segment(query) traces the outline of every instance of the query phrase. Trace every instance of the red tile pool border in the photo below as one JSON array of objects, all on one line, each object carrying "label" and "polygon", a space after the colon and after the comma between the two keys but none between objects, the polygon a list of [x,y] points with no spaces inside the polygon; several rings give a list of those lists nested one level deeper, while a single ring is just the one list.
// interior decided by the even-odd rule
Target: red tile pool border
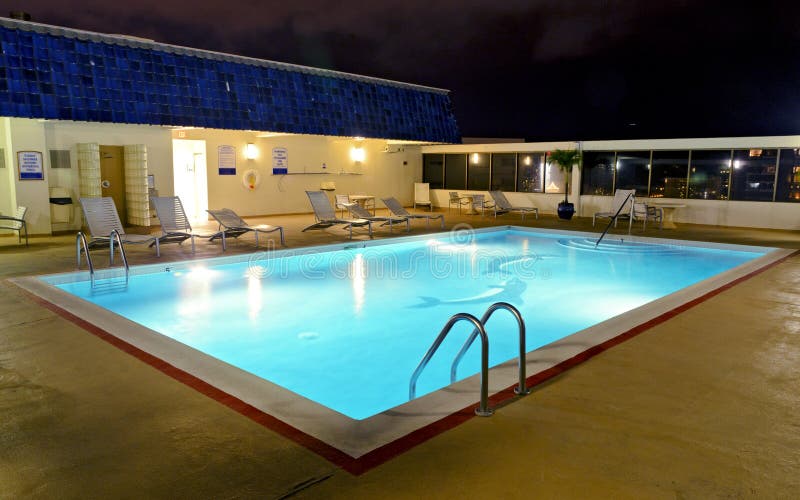
[{"label": "red tile pool border", "polygon": [[[382,446],[358,458],[354,458],[326,443],[305,433],[190,374],[118,338],[104,330],[52,303],[16,285],[26,295],[32,300],[92,334],[178,381],[190,387],[261,425],[288,438],[354,475],[359,475],[384,463],[426,441],[475,417],[473,404]],[[528,387],[534,387],[599,354],[648,330],[709,299],[799,254],[798,250],[704,294],[630,329],[607,341],[592,347],[550,368],[530,376],[525,380]],[[513,391],[513,385],[489,397],[489,401],[494,406],[519,398]]]}]

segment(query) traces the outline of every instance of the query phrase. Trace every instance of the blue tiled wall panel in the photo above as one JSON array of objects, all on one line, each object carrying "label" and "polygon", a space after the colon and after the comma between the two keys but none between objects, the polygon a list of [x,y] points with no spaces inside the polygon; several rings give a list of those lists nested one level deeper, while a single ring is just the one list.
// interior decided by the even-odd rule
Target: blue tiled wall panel
[{"label": "blue tiled wall panel", "polygon": [[18,117],[249,130],[261,130],[294,133],[400,139],[452,143],[461,141],[449,96],[445,93],[375,81],[306,73],[275,68],[71,38],[0,26],[0,115]]}]

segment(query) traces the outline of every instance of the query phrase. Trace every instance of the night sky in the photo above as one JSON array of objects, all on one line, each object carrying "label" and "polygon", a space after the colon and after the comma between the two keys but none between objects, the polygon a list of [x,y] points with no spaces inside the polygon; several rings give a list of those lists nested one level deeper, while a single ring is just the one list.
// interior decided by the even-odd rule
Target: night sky
[{"label": "night sky", "polygon": [[800,2],[740,2],[644,1],[394,0],[390,1],[348,0],[247,0],[166,2],[151,0],[131,2],[34,0],[5,2],[7,9],[30,12],[33,21],[100,32],[129,34],[162,42],[403,81],[451,90],[457,119],[464,137],[515,137],[533,141],[800,134]]}]

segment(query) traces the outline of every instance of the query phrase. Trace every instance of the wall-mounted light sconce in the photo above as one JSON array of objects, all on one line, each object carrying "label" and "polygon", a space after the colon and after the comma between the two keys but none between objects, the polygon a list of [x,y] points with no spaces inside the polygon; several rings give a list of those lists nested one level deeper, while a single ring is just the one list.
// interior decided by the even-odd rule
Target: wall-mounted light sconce
[{"label": "wall-mounted light sconce", "polygon": [[350,155],[353,162],[360,163],[365,160],[365,152],[364,148],[360,145],[356,146],[353,146],[350,151]]},{"label": "wall-mounted light sconce", "polygon": [[530,156],[525,156],[523,162],[525,166],[530,166],[532,161]]},{"label": "wall-mounted light sconce", "polygon": [[258,154],[258,150],[254,143],[247,143],[245,147],[245,158],[249,160],[253,160],[257,158]]}]

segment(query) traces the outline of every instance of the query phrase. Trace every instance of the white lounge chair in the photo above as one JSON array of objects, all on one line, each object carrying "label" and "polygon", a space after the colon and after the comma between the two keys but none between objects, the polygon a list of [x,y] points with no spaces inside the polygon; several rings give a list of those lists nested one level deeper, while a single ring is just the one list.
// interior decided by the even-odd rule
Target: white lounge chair
[{"label": "white lounge chair", "polygon": [[224,251],[226,247],[226,238],[237,238],[243,234],[250,232],[254,233],[256,249],[259,245],[259,233],[269,233],[279,231],[281,245],[285,246],[283,227],[264,224],[256,226],[251,226],[232,210],[227,208],[206,211],[219,223],[219,232],[210,237],[210,242],[218,238],[222,239]]},{"label": "white lounge chair", "polygon": [[[614,227],[617,227],[617,222],[620,218],[630,220],[632,208],[635,200],[635,189],[624,190],[622,189],[617,189],[613,199],[611,211],[597,212],[593,215],[593,226],[594,226],[597,218],[614,218]],[[622,207],[627,203],[627,207]]]},{"label": "white lounge chair", "polygon": [[492,198],[494,203],[493,207],[495,218],[499,215],[512,212],[520,213],[523,221],[527,214],[533,213],[538,220],[538,207],[516,207],[511,204],[502,191],[489,191],[489,193]]},{"label": "white lounge chair", "polygon": [[393,197],[390,197],[381,199],[392,214],[402,217],[406,217],[412,219],[426,219],[427,225],[430,226],[431,219],[441,219],[441,227],[443,230],[445,226],[445,222],[443,214],[429,214],[409,213],[400,203],[400,202]]},{"label": "white lounge chair", "polygon": [[4,229],[17,231],[19,243],[21,243],[21,236],[23,230],[25,232],[26,240],[26,246],[29,246],[28,241],[28,234],[26,221],[24,219],[28,208],[19,206],[14,216],[6,216],[0,215],[0,229]]},{"label": "white lounge chair", "polygon": [[383,222],[382,226],[388,224],[392,233],[393,229],[393,225],[396,224],[405,222],[407,226],[407,232],[410,232],[410,221],[409,217],[399,216],[377,216],[373,215],[365,208],[356,203],[351,203],[346,205],[346,207],[355,218],[368,220],[374,222]]},{"label": "white lounge chair", "polygon": [[306,191],[314,212],[316,222],[302,230],[302,232],[315,229],[325,229],[337,225],[345,225],[345,229],[349,229],[350,237],[352,240],[352,228],[367,226],[370,238],[372,235],[372,228],[371,221],[366,219],[353,219],[351,220],[338,218],[326,194],[321,191]]},{"label": "white lounge chair", "polygon": [[181,244],[187,239],[191,239],[191,245],[192,253],[195,253],[195,237],[206,238],[218,237],[223,236],[223,251],[225,248],[225,240],[223,232],[220,231],[211,233],[197,233],[192,227],[186,215],[180,199],[177,195],[171,197],[151,197],[150,199],[154,206],[161,226],[162,234],[159,238],[160,244],[175,242]]},{"label": "white lounge chair", "polygon": [[157,257],[161,255],[158,237],[153,235],[127,234],[119,218],[113,198],[109,197],[99,198],[80,198],[84,220],[89,229],[90,235],[89,247],[108,243],[110,250],[110,262],[114,262],[113,244],[111,244],[112,233],[116,231],[119,235],[121,244],[144,244],[148,243],[156,248]]},{"label": "white lounge chair", "polygon": [[415,193],[414,196],[414,209],[416,209],[417,205],[426,206],[432,211],[432,203],[430,199],[429,183],[415,183],[414,186]]}]

